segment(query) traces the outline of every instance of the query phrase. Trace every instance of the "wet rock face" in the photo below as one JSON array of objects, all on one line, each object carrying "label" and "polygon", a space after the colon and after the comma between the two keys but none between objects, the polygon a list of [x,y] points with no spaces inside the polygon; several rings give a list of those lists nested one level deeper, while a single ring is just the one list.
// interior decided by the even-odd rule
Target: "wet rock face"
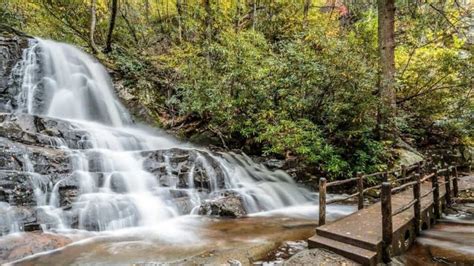
[{"label": "wet rock face", "polygon": [[3,150],[0,154],[0,170],[20,171],[31,172],[44,175],[51,174],[61,174],[71,172],[71,166],[69,162],[68,156],[63,150],[46,148],[42,147],[26,145],[17,142],[13,142],[7,139],[0,137],[0,150]]},{"label": "wet rock face", "polygon": [[224,217],[231,217],[233,218],[242,216],[247,213],[243,207],[242,199],[238,195],[231,193],[227,193],[224,196],[216,199],[207,200],[200,206],[199,210],[199,214],[204,215],[208,215]]},{"label": "wet rock face", "polygon": [[31,225],[36,225],[36,218],[34,212],[32,208],[17,206],[12,206],[5,202],[0,201],[0,236],[7,233],[14,228],[19,229],[23,229],[27,231],[32,229]]},{"label": "wet rock face", "polygon": [[36,206],[36,200],[35,198],[31,179],[33,178],[29,173],[10,171],[2,171],[0,174],[0,194],[3,202],[6,202],[12,205],[19,206],[27,206],[29,207]]},{"label": "wet rock face", "polygon": [[[177,188],[189,188],[194,187],[201,191],[208,192],[211,188],[218,189],[223,189],[225,186],[224,173],[216,159],[206,153],[203,153],[196,150],[175,148],[167,150],[161,150],[141,152],[141,155],[145,157],[143,164],[145,169],[155,175],[159,178],[160,185],[169,187],[176,185]],[[170,175],[179,178],[168,178]]]},{"label": "wet rock face", "polygon": [[[89,148],[88,134],[82,131],[75,125],[67,121],[24,114],[0,113],[0,194],[0,202],[8,204],[12,208],[18,208],[5,224],[9,224],[13,220],[18,222],[21,230],[38,230],[41,225],[53,225],[58,222],[36,206],[52,204],[53,193],[58,193],[54,201],[63,211],[70,226],[86,228],[90,230],[100,230],[100,225],[95,223],[79,222],[79,211],[73,207],[84,192],[83,183],[86,179],[80,171],[74,171],[73,158],[75,151],[79,151],[87,157],[89,170],[88,177],[92,189],[96,190],[104,186],[105,180],[108,179],[110,189],[118,194],[127,193],[127,185],[120,173],[107,172],[101,153]],[[195,188],[201,195],[202,199],[208,198],[210,191],[226,191],[225,182],[225,175],[217,159],[210,154],[199,150],[174,148],[166,150],[143,151],[136,155],[142,157],[144,169],[154,175],[158,184],[166,189],[180,214],[189,214],[196,205],[196,203],[186,189]],[[227,217],[238,217],[246,214],[241,199],[235,194],[227,193],[222,197],[204,202],[199,210],[200,214]],[[67,146],[72,149],[64,149],[60,146]],[[9,231],[5,228],[0,230]]]},{"label": "wet rock face", "polygon": [[85,132],[80,130],[78,126],[66,121],[25,114],[4,113],[0,113],[0,137],[2,137],[17,142],[28,145],[33,145],[47,147],[56,147],[62,145],[66,145],[71,148],[78,149],[90,148],[91,146],[87,140],[91,137]]},{"label": "wet rock face", "polygon": [[17,106],[16,97],[18,94],[18,87],[15,83],[19,80],[14,77],[15,73],[13,69],[22,56],[23,51],[28,45],[28,38],[16,35],[5,37],[1,35],[5,35],[12,30],[4,27],[5,26],[0,26],[0,111],[10,111]]},{"label": "wet rock face", "polygon": [[26,233],[20,236],[10,236],[0,239],[0,264],[13,261],[36,253],[56,249],[64,246],[72,242],[68,237],[52,234]]},{"label": "wet rock face", "polygon": [[[109,177],[110,187],[115,193],[127,193],[127,186],[120,173],[106,173],[102,159],[101,154],[93,150],[89,150],[88,134],[78,129],[76,125],[66,121],[25,114],[0,113],[0,149],[4,152],[0,153],[0,201],[5,202],[13,206],[23,206],[37,221],[35,208],[39,203],[45,204],[51,200],[53,187],[56,186],[58,195],[57,204],[65,211],[71,210],[73,205],[81,194],[81,182],[84,178],[80,173],[74,171],[72,156],[75,149],[83,150],[87,155],[90,174],[93,180],[93,188],[103,187],[106,177]],[[210,154],[191,149],[176,149],[147,151],[139,152],[143,160],[144,169],[154,175],[160,186],[168,188],[177,188],[169,190],[170,196],[174,200],[179,212],[185,214],[190,213],[194,205],[185,189],[196,188],[206,198],[205,194],[217,190],[225,190],[225,175],[218,161]],[[212,215],[219,215],[229,217],[236,217],[245,213],[241,200],[236,197],[229,198],[206,202],[201,213]],[[60,145],[67,146],[74,150],[70,151],[61,148]],[[72,220],[77,220],[74,213],[69,213]],[[37,198],[38,193],[43,195],[42,199]],[[98,226],[87,226],[92,229]]]}]

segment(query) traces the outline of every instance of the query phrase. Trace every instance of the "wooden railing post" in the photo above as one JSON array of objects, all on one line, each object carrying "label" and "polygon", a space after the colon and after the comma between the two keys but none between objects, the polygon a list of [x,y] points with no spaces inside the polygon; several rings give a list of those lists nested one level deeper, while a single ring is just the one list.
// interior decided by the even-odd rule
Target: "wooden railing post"
[{"label": "wooden railing post", "polygon": [[450,208],[452,204],[451,193],[451,189],[450,174],[449,167],[448,169],[445,173],[444,177],[445,183],[445,192],[446,207]]},{"label": "wooden railing post", "polygon": [[434,189],[433,194],[433,199],[434,213],[435,219],[439,219],[440,217],[439,198],[439,189],[438,176],[438,172],[436,168],[434,168],[434,174],[431,178],[432,184],[432,189]]},{"label": "wooden railing post", "polygon": [[407,178],[406,177],[407,169],[406,165],[402,165],[401,168],[401,179]]},{"label": "wooden railing post", "polygon": [[457,166],[455,166],[452,168],[453,172],[453,196],[457,198],[459,196],[458,179]]},{"label": "wooden railing post", "polygon": [[326,178],[320,178],[319,183],[319,226],[321,226],[325,224],[326,214],[326,185],[327,181]]},{"label": "wooden railing post", "polygon": [[422,175],[422,161],[421,161],[417,163],[417,170],[416,170],[419,175]]},{"label": "wooden railing post", "polygon": [[357,175],[358,179],[357,180],[358,196],[358,210],[360,210],[364,208],[364,196],[363,189],[364,191],[363,184],[363,174],[360,172],[358,172]]},{"label": "wooden railing post", "polygon": [[392,241],[392,216],[391,193],[391,184],[388,182],[383,182],[381,189],[381,202],[382,224],[382,258],[383,262],[387,263],[391,261],[390,257],[391,252],[390,252]]},{"label": "wooden railing post", "polygon": [[415,200],[417,200],[415,204],[414,205],[414,231],[417,236],[420,234],[420,230],[421,212],[421,191],[420,174],[415,174],[415,179],[416,183],[413,188],[413,195]]}]

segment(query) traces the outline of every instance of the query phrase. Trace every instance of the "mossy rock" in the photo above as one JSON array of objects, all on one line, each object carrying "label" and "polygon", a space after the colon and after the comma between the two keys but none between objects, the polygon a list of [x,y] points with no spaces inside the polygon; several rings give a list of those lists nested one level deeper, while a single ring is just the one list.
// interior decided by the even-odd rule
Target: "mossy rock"
[{"label": "mossy rock", "polygon": [[417,152],[405,149],[399,148],[394,150],[398,155],[398,160],[396,164],[397,166],[405,165],[407,166],[415,164],[424,160],[424,159],[421,154],[417,153]]}]

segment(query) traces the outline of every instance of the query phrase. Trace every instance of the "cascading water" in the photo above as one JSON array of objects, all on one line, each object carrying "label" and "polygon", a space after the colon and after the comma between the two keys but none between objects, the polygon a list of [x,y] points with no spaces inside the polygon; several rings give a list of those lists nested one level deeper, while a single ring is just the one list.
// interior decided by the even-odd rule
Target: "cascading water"
[{"label": "cascading water", "polygon": [[38,114],[66,119],[71,119],[89,121],[96,121],[101,123],[119,127],[128,122],[127,113],[114,97],[111,82],[104,67],[89,56],[72,46],[54,42],[53,40],[30,40],[31,47],[25,51],[24,60],[24,70],[21,99],[21,110],[31,114]]},{"label": "cascading water", "polygon": [[[24,51],[23,59],[16,70],[22,72],[22,83],[17,112],[65,120],[75,125],[77,129],[86,133],[80,141],[71,145],[61,139],[55,139],[53,145],[67,153],[72,166],[72,172],[53,182],[35,173],[28,157],[25,171],[31,172],[37,206],[45,215],[43,227],[61,229],[74,228],[103,231],[139,226],[151,226],[173,217],[197,212],[198,207],[206,199],[218,198],[224,192],[238,195],[248,213],[273,210],[290,206],[309,205],[315,201],[315,194],[299,186],[285,172],[268,170],[264,166],[253,163],[248,157],[229,153],[217,154],[185,145],[159,133],[151,133],[132,124],[128,113],[115,97],[111,80],[105,68],[89,55],[72,46],[47,40],[36,39],[30,41],[30,47]],[[74,181],[79,182],[79,190],[69,208],[61,207],[61,188]],[[156,150],[163,151],[152,164],[163,171],[158,174],[146,166]],[[183,162],[179,156],[174,156],[172,148],[190,151]],[[175,199],[180,195],[179,199],[185,199],[187,208]]]}]

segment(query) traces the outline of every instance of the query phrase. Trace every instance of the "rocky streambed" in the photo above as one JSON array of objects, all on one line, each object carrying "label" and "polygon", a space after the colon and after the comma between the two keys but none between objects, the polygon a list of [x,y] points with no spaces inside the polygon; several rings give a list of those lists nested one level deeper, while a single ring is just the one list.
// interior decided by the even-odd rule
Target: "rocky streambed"
[{"label": "rocky streambed", "polygon": [[416,239],[415,244],[411,247],[407,253],[394,259],[394,265],[405,265],[474,265],[474,203],[456,204],[453,209],[449,209],[447,214],[431,229],[423,232],[420,237]]},{"label": "rocky streambed", "polygon": [[[51,252],[25,258],[15,263],[17,265],[81,265],[85,264],[104,265],[128,265],[138,263],[164,263],[174,265],[201,265],[205,264],[218,265],[250,265],[257,262],[263,263],[262,259],[266,257],[268,253],[277,248],[283,241],[304,239],[313,234],[314,222],[306,220],[278,217],[271,218],[253,217],[237,219],[215,219],[202,217],[187,217],[173,221],[174,225],[163,223],[161,228],[128,230],[119,232],[96,235],[84,233],[77,233],[65,237],[77,239],[84,236],[84,240],[69,244],[62,248]],[[13,259],[25,249],[19,247],[25,239],[32,239],[38,241],[27,232],[24,237],[10,237],[10,241],[4,240],[2,244],[8,244],[11,248],[8,252],[4,251],[8,259]],[[47,243],[52,247],[58,236],[52,235]],[[177,223],[181,228],[174,232],[168,230],[176,230]],[[63,245],[69,240],[61,240]],[[31,246],[32,251],[36,248]],[[25,252],[23,256],[29,254]]]}]

